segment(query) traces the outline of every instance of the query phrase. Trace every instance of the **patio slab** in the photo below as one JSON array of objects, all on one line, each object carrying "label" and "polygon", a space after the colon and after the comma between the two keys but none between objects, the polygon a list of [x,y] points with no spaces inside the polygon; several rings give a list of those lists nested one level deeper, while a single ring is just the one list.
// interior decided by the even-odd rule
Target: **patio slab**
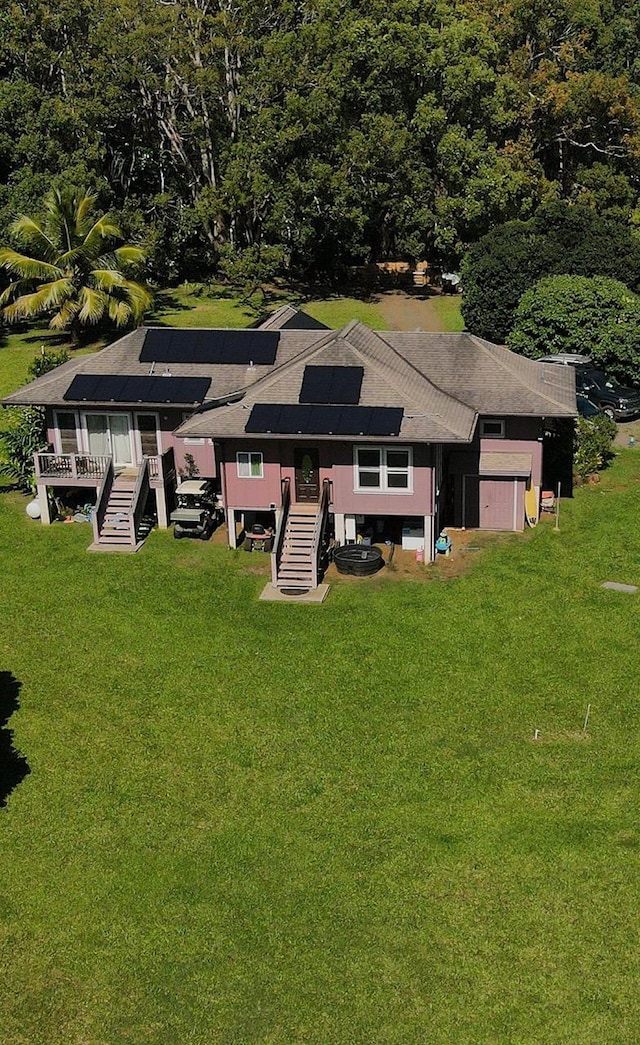
[{"label": "patio slab", "polygon": [[638,593],[638,586],[625,584],[610,581],[602,583],[601,587],[605,589],[632,594]]},{"label": "patio slab", "polygon": [[324,602],[330,588],[329,584],[321,584],[316,588],[299,595],[288,595],[276,588],[269,582],[263,590],[259,597],[260,601],[272,601],[290,603],[314,603],[316,604]]}]

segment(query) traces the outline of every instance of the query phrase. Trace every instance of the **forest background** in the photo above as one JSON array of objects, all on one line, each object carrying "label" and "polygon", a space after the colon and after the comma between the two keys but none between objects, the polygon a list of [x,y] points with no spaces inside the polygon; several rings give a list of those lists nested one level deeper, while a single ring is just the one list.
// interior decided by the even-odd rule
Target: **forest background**
[{"label": "forest background", "polygon": [[350,266],[388,258],[429,259],[457,266],[467,246],[504,220],[527,219],[554,200],[580,202],[630,225],[640,223],[638,163],[640,156],[640,4],[634,0],[437,0],[283,0],[179,0],[61,0],[55,5],[37,0],[13,0],[0,10],[0,243],[17,212],[33,213],[51,186],[83,185],[98,192],[100,206],[113,212],[127,235],[148,248],[148,278],[160,285],[225,276],[338,281]]}]

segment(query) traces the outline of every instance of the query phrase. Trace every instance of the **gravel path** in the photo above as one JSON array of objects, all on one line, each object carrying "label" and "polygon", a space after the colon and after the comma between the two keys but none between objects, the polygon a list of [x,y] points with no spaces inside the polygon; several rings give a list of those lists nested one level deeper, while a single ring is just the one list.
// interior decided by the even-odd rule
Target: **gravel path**
[{"label": "gravel path", "polygon": [[444,329],[434,306],[432,298],[420,293],[411,294],[399,290],[381,293],[375,297],[375,302],[382,313],[389,330],[399,330],[440,332]]}]

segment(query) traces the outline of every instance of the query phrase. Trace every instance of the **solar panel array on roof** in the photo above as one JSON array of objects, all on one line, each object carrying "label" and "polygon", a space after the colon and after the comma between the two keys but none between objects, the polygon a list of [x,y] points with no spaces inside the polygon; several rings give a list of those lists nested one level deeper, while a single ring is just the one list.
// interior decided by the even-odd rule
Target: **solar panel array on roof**
[{"label": "solar panel array on roof", "polygon": [[155,403],[187,404],[202,403],[211,383],[210,378],[188,377],[90,375],[92,374],[80,374],[75,376],[63,397],[65,401],[113,402],[122,403]]},{"label": "solar panel array on roof", "polygon": [[359,404],[360,394],[364,371],[364,367],[340,366],[305,366],[299,402],[306,404]]},{"label": "solar panel array on roof", "polygon": [[141,362],[201,364],[274,365],[279,339],[279,331],[243,330],[180,330],[151,328],[146,331],[144,343],[139,356]]},{"label": "solar panel array on roof", "polygon": [[244,429],[248,433],[300,434],[311,435],[397,436],[400,431],[404,409],[398,408],[273,404],[255,404]]}]

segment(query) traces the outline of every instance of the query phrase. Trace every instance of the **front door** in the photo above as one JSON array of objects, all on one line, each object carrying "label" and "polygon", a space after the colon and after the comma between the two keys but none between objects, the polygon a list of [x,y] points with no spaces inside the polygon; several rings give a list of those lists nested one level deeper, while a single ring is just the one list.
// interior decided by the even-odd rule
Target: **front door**
[{"label": "front door", "polygon": [[309,448],[297,448],[294,453],[295,473],[295,498],[297,502],[318,502],[320,485],[319,478],[319,455],[317,449]]}]

